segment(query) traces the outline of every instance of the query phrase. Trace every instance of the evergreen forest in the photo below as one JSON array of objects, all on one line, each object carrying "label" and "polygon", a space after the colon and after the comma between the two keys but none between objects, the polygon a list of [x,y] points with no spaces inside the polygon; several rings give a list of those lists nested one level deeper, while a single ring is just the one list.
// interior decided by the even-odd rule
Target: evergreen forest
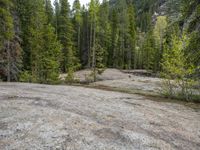
[{"label": "evergreen forest", "polygon": [[92,69],[95,81],[96,75],[103,72],[105,68],[113,68],[129,70],[134,69],[144,69],[149,71],[157,76],[169,79],[176,79],[182,83],[189,84],[193,82],[199,81],[200,75],[200,0],[104,0],[100,3],[99,0],[91,0],[89,4],[82,6],[79,0],[75,0],[71,7],[68,0],[55,0],[52,5],[51,0],[0,0],[0,80],[5,81],[15,81],[45,83],[54,83],[59,82],[59,74],[63,73],[67,73],[66,81],[74,82],[74,72],[87,68]]}]

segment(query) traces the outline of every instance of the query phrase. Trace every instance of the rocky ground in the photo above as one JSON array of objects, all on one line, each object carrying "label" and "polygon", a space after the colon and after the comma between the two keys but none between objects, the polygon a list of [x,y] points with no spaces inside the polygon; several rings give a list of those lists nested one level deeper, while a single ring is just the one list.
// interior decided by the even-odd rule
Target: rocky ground
[{"label": "rocky ground", "polygon": [[[148,93],[151,95],[157,95],[161,93],[161,87],[163,80],[159,78],[146,76],[147,72],[143,70],[134,70],[130,71],[114,69],[106,69],[102,74],[98,75],[97,76],[97,82],[93,83],[95,84],[91,83],[90,85],[98,87],[108,87],[113,88],[122,89],[126,91],[133,91],[141,93]],[[93,77],[91,75],[91,70],[85,69],[87,70],[82,70],[75,73],[75,78],[82,83],[86,83],[92,81],[93,81]],[[64,80],[67,75],[65,74],[63,74],[60,76],[61,80]]]},{"label": "rocky ground", "polygon": [[200,144],[200,108],[197,103],[194,107],[188,106],[184,103],[179,103],[155,101],[151,98],[138,95],[92,89],[82,87],[64,86],[58,86],[34,84],[12,83],[0,83],[0,149],[17,149],[21,150],[26,149],[48,149],[85,150],[158,150],[156,149],[169,150],[173,149],[182,150],[199,150]]},{"label": "rocky ground", "polygon": [[[128,93],[138,94],[156,96],[162,96],[164,91],[163,90],[163,86],[166,88],[164,85],[165,80],[157,77],[160,75],[156,75],[149,72],[145,70],[124,70],[112,69],[108,68],[101,74],[97,74],[97,82],[93,83],[93,80],[92,71],[88,69],[82,70],[75,72],[74,76],[77,81],[84,85],[86,84],[94,88],[104,89],[118,91],[122,91]],[[199,91],[200,86],[198,82],[194,86],[195,88],[191,90],[197,95],[200,95],[200,89]],[[60,79],[64,81],[67,75],[68,74],[60,74]],[[182,90],[177,88],[176,90],[178,91]]]}]

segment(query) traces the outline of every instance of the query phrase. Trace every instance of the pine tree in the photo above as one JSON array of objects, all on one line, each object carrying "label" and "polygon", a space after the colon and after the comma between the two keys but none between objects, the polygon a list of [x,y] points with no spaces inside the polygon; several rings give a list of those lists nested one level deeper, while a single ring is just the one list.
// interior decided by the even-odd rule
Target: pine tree
[{"label": "pine tree", "polygon": [[[61,43],[63,47],[62,53],[63,57],[63,59],[61,63],[62,71],[63,72],[67,72],[71,74],[73,74],[73,73],[77,66],[78,62],[74,55],[74,47],[72,39],[73,35],[73,29],[72,24],[70,18],[70,8],[69,4],[67,0],[61,0],[60,3],[60,13],[58,21],[59,26],[58,27],[58,36]],[[69,75],[72,77],[73,79],[73,75]]]},{"label": "pine tree", "polygon": [[36,11],[31,12],[34,13],[30,19],[30,25],[29,27],[31,35],[28,38],[30,45],[30,57],[31,69],[32,81],[35,82],[43,82],[42,63],[42,54],[44,50],[43,48],[44,42],[45,44],[43,37],[43,32],[45,28],[46,19],[45,12],[44,4],[42,0],[37,0],[33,3],[32,4],[32,9]]},{"label": "pine tree", "polygon": [[136,29],[135,16],[135,12],[134,7],[132,3],[129,3],[128,10],[129,23],[128,29],[129,27],[128,36],[128,50],[129,48],[127,55],[128,55],[127,58],[127,68],[129,69],[133,68],[135,69],[137,64],[136,63],[136,53],[135,49],[136,39]]},{"label": "pine tree", "polygon": [[99,38],[99,43],[103,50],[102,56],[103,58],[104,66],[108,65],[109,63],[109,59],[108,55],[110,51],[111,45],[111,25],[109,19],[110,8],[109,7],[109,2],[107,0],[103,0],[102,4],[100,6],[98,15],[99,17],[99,28],[97,32],[98,32],[97,35],[98,40]]},{"label": "pine tree", "polygon": [[7,40],[8,40],[12,39],[14,35],[13,30],[13,19],[11,14],[11,10],[12,2],[9,0],[5,0],[1,1],[0,9],[1,15],[0,14],[1,23],[0,21],[1,25],[0,32],[1,32],[0,37],[1,42],[0,44],[1,48],[3,47],[6,41]]},{"label": "pine tree", "polygon": [[79,0],[75,0],[73,4],[72,12],[73,14],[73,22],[74,32],[75,30],[74,35],[74,43],[76,51],[77,58],[81,59],[80,56],[81,58],[80,54],[81,56],[81,33],[82,19],[81,12],[81,8]]},{"label": "pine tree", "polygon": [[137,70],[139,67],[139,69],[143,69],[144,67],[144,61],[146,60],[144,56],[145,56],[145,48],[144,48],[146,40],[145,37],[145,33],[138,29],[137,31],[136,42],[135,53],[136,51],[135,56],[134,60],[135,59],[137,59],[133,61],[136,61],[137,66]]},{"label": "pine tree", "polygon": [[10,0],[2,0],[0,4],[0,27],[1,25],[0,32],[0,61],[1,65],[0,68],[0,72],[3,72],[1,76],[4,74],[6,74],[7,78],[7,81],[10,81],[11,79],[11,43],[12,38],[13,40],[14,34],[14,29],[13,18],[11,13],[11,9],[12,3]]},{"label": "pine tree", "polygon": [[95,55],[96,55],[95,58],[96,58],[95,61],[95,67],[98,74],[104,73],[103,72],[105,68],[104,57],[105,53],[105,49],[98,43],[101,43],[97,41],[96,45],[94,46],[96,46],[95,49],[96,50]]},{"label": "pine tree", "polygon": [[54,3],[54,7],[55,11],[54,16],[53,23],[56,33],[57,37],[58,35],[59,20],[60,10],[60,6],[58,0],[55,0]]},{"label": "pine tree", "polygon": [[128,1],[118,0],[115,5],[112,9],[111,17],[112,33],[111,35],[112,43],[111,49],[109,53],[109,59],[113,57],[117,58],[113,65],[115,67],[123,69],[129,69],[134,68],[136,63],[136,59],[134,57],[136,35],[136,31],[135,14],[134,7],[132,1]]},{"label": "pine tree", "polygon": [[143,47],[143,53],[144,51],[142,58],[143,56],[143,68],[149,70],[151,70],[155,72],[158,70],[156,70],[157,68],[157,53],[156,55],[157,49],[155,43],[155,41],[152,30],[150,30],[150,31],[146,33],[146,35],[144,43],[142,49]]},{"label": "pine tree", "polygon": [[[22,30],[22,39],[28,43],[23,44],[23,49],[25,53],[26,60],[24,60],[24,71],[21,76],[21,81],[28,81],[45,83],[49,83],[57,79],[59,70],[59,56],[60,46],[56,39],[56,36],[54,32],[55,32],[53,28],[49,23],[48,17],[46,13],[46,6],[43,0],[29,1],[18,0],[19,4],[18,2],[19,9],[18,11],[20,15]],[[30,63],[26,64],[26,61]],[[28,9],[31,8],[30,10]]]},{"label": "pine tree", "polygon": [[[89,4],[89,24],[90,22],[89,26],[90,30],[89,31],[89,46],[88,61],[88,67],[90,67],[92,63],[92,67],[94,68],[95,56],[95,48],[96,36],[96,32],[97,28],[96,28],[98,25],[98,18],[97,14],[99,10],[98,11],[99,7],[98,9],[99,5],[98,7],[99,3],[98,0],[91,0]],[[92,57],[92,62],[91,60]]]},{"label": "pine tree", "polygon": [[129,50],[127,46],[128,32],[129,20],[128,20],[129,18],[127,12],[127,7],[128,9],[127,2],[123,0],[119,0],[118,3],[117,8],[119,12],[120,13],[118,17],[119,17],[119,35],[118,48],[119,46],[118,53],[118,67],[122,69],[128,69],[128,64],[127,59],[128,61],[127,55],[128,57]]},{"label": "pine tree", "polygon": [[137,10],[138,14],[137,19],[137,25],[143,33],[144,32],[148,32],[151,27],[152,23],[152,17],[153,13],[157,12],[156,11],[156,8],[159,3],[163,1],[153,0],[139,0],[137,4],[137,2],[135,2],[137,6]]},{"label": "pine tree", "polygon": [[20,28],[21,32],[20,37],[22,40],[21,46],[23,50],[23,68],[24,72],[26,70],[30,71],[31,69],[31,50],[30,41],[31,33],[30,29],[31,29],[33,25],[31,23],[31,18],[32,18],[35,11],[36,11],[34,5],[33,1],[31,0],[17,0],[17,13],[19,17],[20,21]]},{"label": "pine tree", "polygon": [[108,64],[109,62],[109,67],[117,67],[117,58],[118,60],[117,51],[117,46],[119,39],[119,29],[118,25],[119,21],[117,12],[116,10],[112,10],[111,17],[111,47],[109,51],[108,58],[109,59]]},{"label": "pine tree", "polygon": [[[96,81],[96,58],[97,60],[96,56],[97,40],[97,33],[99,26],[98,14],[99,10],[99,1],[97,0],[91,0],[90,4],[89,5],[89,13],[90,29],[90,44],[89,48],[90,47],[89,51],[88,66],[90,66],[92,62],[92,65],[94,81]],[[90,58],[91,56],[92,60],[91,62]]]},{"label": "pine tree", "polygon": [[170,45],[165,45],[165,46],[162,63],[162,74],[166,79],[164,83],[165,86],[163,87],[164,93],[165,94],[170,97],[174,97],[189,100],[192,98],[193,92],[191,89],[193,82],[193,80],[189,78],[194,72],[194,68],[192,64],[188,62],[187,61],[186,57],[184,55],[184,47],[187,47],[189,40],[184,34],[182,38],[180,38],[176,35],[174,34],[173,33],[172,38]]},{"label": "pine tree", "polygon": [[17,12],[17,8],[16,1],[13,1],[13,7],[10,8],[12,8],[11,11],[13,19],[13,23],[14,27],[13,29],[14,33],[14,36],[10,43],[10,61],[10,73],[11,81],[19,81],[19,77],[22,67],[22,50],[21,45],[20,45],[22,40],[21,39],[19,36],[20,34],[20,21]]},{"label": "pine tree", "polygon": [[64,72],[67,72],[67,60],[68,62],[67,57],[69,51],[72,51],[72,40],[71,42],[72,34],[72,26],[69,18],[70,12],[69,8],[69,4],[67,0],[61,0],[60,3],[60,13],[58,21],[59,22],[58,31],[58,36],[60,41],[63,46],[63,51],[62,49],[63,55],[63,60],[61,64],[63,73]]},{"label": "pine tree", "polygon": [[157,49],[158,50],[156,54],[157,55],[156,58],[156,63],[155,70],[159,71],[161,68],[160,63],[162,58],[163,48],[164,37],[166,32],[167,22],[167,17],[165,16],[159,16],[158,18],[157,16],[157,20],[154,28],[154,36],[156,41]]},{"label": "pine tree", "polygon": [[[196,68],[200,68],[200,41],[199,43],[200,39],[200,35],[198,31],[193,32],[190,36],[189,43],[185,50],[185,54],[188,62],[192,62]],[[199,74],[198,75],[199,77]]]},{"label": "pine tree", "polygon": [[47,18],[47,23],[53,24],[53,8],[51,4],[51,0],[45,0],[45,10]]},{"label": "pine tree", "polygon": [[89,13],[85,6],[83,5],[81,9],[81,13],[82,23],[81,32],[80,47],[80,60],[82,67],[88,67],[88,63],[89,59],[87,58],[91,58],[89,56],[89,28],[90,30],[89,25]]},{"label": "pine tree", "polygon": [[54,28],[50,25],[46,25],[44,31],[44,40],[45,42],[41,56],[42,65],[41,69],[43,78],[42,81],[45,83],[52,83],[57,81],[58,79],[59,74],[60,70],[60,64],[59,60],[61,59],[61,51],[62,47],[55,34]]}]

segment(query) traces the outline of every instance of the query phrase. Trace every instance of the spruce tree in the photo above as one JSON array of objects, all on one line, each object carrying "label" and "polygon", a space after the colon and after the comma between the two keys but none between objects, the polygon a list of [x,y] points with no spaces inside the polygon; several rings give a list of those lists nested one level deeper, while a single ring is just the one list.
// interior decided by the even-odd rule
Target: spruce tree
[{"label": "spruce tree", "polygon": [[51,0],[45,0],[45,10],[47,18],[47,23],[53,24],[53,8],[51,4]]},{"label": "spruce tree", "polygon": [[[112,37],[112,43],[115,44],[115,49],[111,51],[113,56],[118,58],[114,63],[114,67],[120,68],[123,69],[131,69],[132,65],[134,68],[134,50],[135,46],[134,42],[135,36],[135,22],[134,11],[132,3],[128,1],[118,0],[113,8],[111,18],[113,26]],[[112,49],[114,48],[112,44]],[[114,36],[115,38],[114,40],[113,38]],[[114,20],[114,24],[113,22]]]},{"label": "spruce tree", "polygon": [[81,37],[81,53],[80,51],[81,56],[80,60],[82,65],[82,67],[86,67],[88,66],[89,56],[89,15],[88,11],[84,5],[83,6],[81,9],[82,24]]},{"label": "spruce tree", "polygon": [[149,70],[151,70],[155,72],[157,71],[157,49],[155,44],[155,40],[153,35],[153,31],[151,29],[150,31],[146,33],[146,35],[144,43],[142,48],[143,50],[143,56],[142,54],[143,60],[143,68]]},{"label": "spruce tree", "polygon": [[158,71],[161,69],[160,63],[162,58],[163,48],[164,37],[166,32],[167,24],[167,17],[165,16],[160,16],[156,18],[158,19],[157,20],[154,28],[154,35],[156,43],[157,48],[156,57],[156,61],[155,59],[156,63],[155,70]]},{"label": "spruce tree", "polygon": [[[97,35],[99,27],[99,20],[98,16],[99,10],[99,1],[97,0],[91,0],[90,4],[89,5],[89,11],[90,27],[90,39],[89,60],[88,59],[89,67],[92,63],[93,75],[94,79],[94,83],[96,80],[97,68],[96,70],[97,65],[96,67],[96,60],[99,59],[95,57],[97,56],[102,57],[104,56],[99,55],[95,55],[97,54],[97,48],[99,48],[98,38],[98,35]],[[92,60],[91,62],[90,58],[91,56]],[[98,51],[99,50],[101,49],[98,49]]]},{"label": "spruce tree", "polygon": [[[27,41],[25,42],[27,43],[23,43],[23,49],[25,54],[24,67],[24,71],[21,76],[21,81],[27,81],[46,83],[52,82],[54,80],[58,77],[58,73],[59,67],[58,65],[60,60],[58,56],[59,54],[60,46],[56,39],[55,31],[49,23],[48,17],[46,13],[45,4],[43,0],[29,1],[30,0],[27,1],[19,0],[18,7],[19,5],[19,9],[18,11],[20,15],[22,30],[23,31],[21,36],[24,42]],[[26,61],[30,63],[26,64]],[[31,8],[30,10],[28,9]]]},{"label": "spruce tree", "polygon": [[176,34],[171,35],[172,39],[170,45],[165,44],[164,48],[164,52],[162,62],[162,74],[165,79],[166,79],[163,85],[163,91],[165,95],[170,97],[170,98],[174,97],[184,99],[190,101],[193,96],[191,95],[195,94],[192,89],[194,81],[193,80],[190,76],[194,73],[194,66],[189,61],[188,63],[186,58],[184,55],[184,49],[189,43],[189,39],[184,35],[183,34],[182,38],[178,37]]},{"label": "spruce tree", "polygon": [[[31,0],[16,0],[17,6],[17,11],[20,21],[20,28],[21,32],[20,37],[22,40],[21,46],[23,50],[23,68],[24,72],[25,70],[29,72],[31,71],[31,54],[30,37],[32,36],[31,33],[30,29],[31,29],[33,25],[32,26],[31,20],[33,16],[34,12],[38,11],[36,9],[35,11],[34,2]],[[37,4],[37,1],[36,2]]]},{"label": "spruce tree", "polygon": [[55,11],[53,21],[53,25],[55,29],[56,34],[58,37],[58,33],[59,21],[60,9],[60,5],[58,1],[58,0],[55,0],[54,3],[54,13]]},{"label": "spruce tree", "polygon": [[135,12],[134,7],[132,3],[129,3],[127,12],[128,14],[129,21],[128,32],[128,50],[129,48],[127,55],[128,55],[127,58],[127,68],[130,69],[132,68],[135,69],[137,64],[136,63],[136,52],[135,48],[136,40],[136,31]]},{"label": "spruce tree", "polygon": [[43,46],[45,43],[44,39],[43,38],[43,32],[45,28],[46,18],[45,13],[44,2],[41,0],[36,0],[36,1],[32,3],[32,9],[36,11],[31,12],[33,13],[33,14],[30,19],[30,27],[29,25],[31,35],[28,38],[30,45],[30,57],[31,69],[32,81],[35,82],[43,82],[43,69],[42,65],[43,61],[42,59],[43,51],[44,51]]},{"label": "spruce tree", "polygon": [[76,55],[80,60],[81,50],[81,31],[82,21],[81,10],[81,6],[79,0],[75,0],[73,4],[72,12],[73,16],[73,20],[74,34],[74,46],[76,50]]},{"label": "spruce tree", "polygon": [[118,60],[117,51],[118,47],[117,46],[119,39],[119,25],[118,27],[119,21],[117,12],[114,8],[114,10],[112,10],[111,17],[111,47],[109,51],[109,55],[108,57],[109,61],[108,64],[109,62],[109,67],[115,67],[116,69],[117,65],[117,58]]},{"label": "spruce tree", "polygon": [[73,35],[73,27],[70,18],[70,6],[67,0],[60,0],[60,14],[58,20],[58,25],[59,23],[58,30],[58,36],[63,48],[62,51],[63,58],[61,64],[62,72],[68,72],[69,75],[70,73],[70,77],[73,81],[73,75],[72,75],[78,64],[78,62],[75,56],[74,55],[74,47],[72,39]]},{"label": "spruce tree", "polygon": [[96,46],[95,49],[96,53],[95,51],[95,59],[96,57],[95,62],[95,67],[98,74],[104,73],[103,72],[105,68],[105,64],[104,61],[105,49],[101,46],[102,45],[98,43],[101,43],[97,41],[96,45],[94,46]]},{"label": "spruce tree", "polygon": [[102,54],[104,65],[104,66],[109,65],[109,59],[108,55],[110,51],[111,45],[111,25],[109,19],[109,11],[110,13],[109,2],[107,0],[103,0],[102,4],[100,5],[99,12],[98,17],[99,15],[99,28],[97,32],[98,32],[97,35],[98,37],[97,38],[99,39],[99,43],[103,50]]},{"label": "spruce tree", "polygon": [[0,24],[1,28],[0,29],[0,80],[1,78],[8,81],[18,81],[19,74],[21,70],[21,56],[22,52],[20,44],[21,39],[19,37],[19,30],[18,32],[19,26],[19,17],[17,16],[16,7],[16,1],[12,1],[8,0],[7,1],[3,0],[0,5]]},{"label": "spruce tree", "polygon": [[60,71],[60,64],[59,60],[61,59],[61,51],[62,47],[55,34],[55,29],[50,25],[46,25],[44,31],[43,30],[45,44],[42,46],[44,46],[43,49],[41,56],[42,65],[42,69],[41,69],[43,77],[43,82],[48,83],[52,83],[57,81]]},{"label": "spruce tree", "polygon": [[127,2],[123,0],[119,0],[118,3],[118,4],[117,8],[120,14],[119,15],[119,39],[118,48],[119,46],[118,53],[118,58],[119,56],[118,63],[118,67],[122,69],[128,69],[128,65],[127,60],[128,60],[127,55],[128,57],[129,49],[127,47],[128,31],[129,22],[128,17],[127,11],[128,5],[127,7]]},{"label": "spruce tree", "polygon": [[98,24],[98,15],[97,17],[98,9],[98,4],[99,6],[98,0],[91,0],[89,4],[89,29],[90,27],[89,32],[89,47],[88,62],[88,67],[91,67],[91,63],[93,68],[94,68],[95,54],[95,47],[94,49],[95,45],[96,35],[96,31]]},{"label": "spruce tree", "polygon": [[11,9],[12,3],[10,0],[2,0],[0,4],[0,55],[0,61],[1,65],[0,68],[1,72],[5,72],[0,76],[3,76],[3,74],[7,76],[7,81],[10,81],[11,79],[11,48],[10,46],[12,38],[13,40],[14,35],[14,31],[13,18],[11,13]]},{"label": "spruce tree", "polygon": [[1,24],[0,33],[1,33],[0,36],[0,44],[1,48],[3,47],[6,42],[12,39],[14,35],[13,26],[13,18],[11,14],[11,10],[12,4],[11,0],[2,0],[1,2],[0,9],[0,13],[1,11],[0,16],[1,21],[0,24],[1,22],[0,26]]}]

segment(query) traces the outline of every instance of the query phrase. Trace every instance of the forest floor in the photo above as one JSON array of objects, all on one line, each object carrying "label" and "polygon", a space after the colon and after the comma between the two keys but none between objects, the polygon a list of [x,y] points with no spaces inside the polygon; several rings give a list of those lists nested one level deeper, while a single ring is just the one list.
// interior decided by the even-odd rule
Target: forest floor
[{"label": "forest floor", "polygon": [[[118,92],[101,90],[82,87],[58,85],[47,85],[23,83],[0,83],[0,149],[48,149],[85,150],[155,150],[160,149],[165,150],[169,150],[173,149],[178,150],[199,150],[200,144],[200,105],[187,103],[184,102],[155,100],[155,98],[134,94],[129,94]],[[114,82],[111,79],[106,82],[102,81],[100,83]],[[124,78],[120,79],[121,75],[119,73],[119,80],[125,80]],[[153,89],[150,85],[146,90]],[[129,80],[136,80],[136,78],[132,78]],[[156,85],[157,79],[155,78]],[[128,74],[128,79],[130,78]]]}]

